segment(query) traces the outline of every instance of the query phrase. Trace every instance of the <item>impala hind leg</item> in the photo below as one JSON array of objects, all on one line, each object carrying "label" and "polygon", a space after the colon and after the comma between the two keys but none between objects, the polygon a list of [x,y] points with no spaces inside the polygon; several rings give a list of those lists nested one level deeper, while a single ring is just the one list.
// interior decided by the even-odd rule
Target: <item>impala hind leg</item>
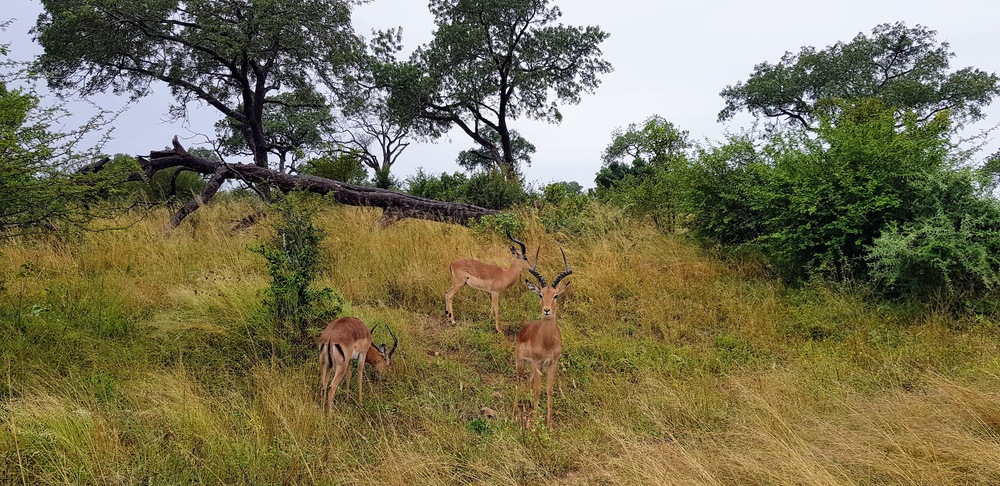
[{"label": "impala hind leg", "polygon": [[324,344],[320,348],[319,352],[320,370],[321,379],[320,396],[321,407],[325,407],[325,403],[327,394],[327,377],[328,371],[332,364],[330,361],[330,357],[328,351],[328,345]]},{"label": "impala hind leg", "polygon": [[330,384],[327,402],[328,408],[331,412],[333,407],[333,402],[337,388],[343,379],[346,372],[346,365],[349,365],[349,361],[344,363],[340,363],[336,365],[336,370]]},{"label": "impala hind leg", "polygon": [[454,296],[465,284],[465,280],[453,281],[452,287],[447,291],[445,296],[446,306],[446,317],[454,326],[455,321],[452,302]]},{"label": "impala hind leg", "polygon": [[345,388],[345,392],[350,392],[350,384],[352,377],[352,371],[351,361],[347,360],[345,363],[345,367],[346,369],[344,383]]},{"label": "impala hind leg", "polygon": [[360,405],[362,403],[363,383],[365,362],[367,353],[362,353],[358,359],[358,390],[359,396],[358,401]]}]

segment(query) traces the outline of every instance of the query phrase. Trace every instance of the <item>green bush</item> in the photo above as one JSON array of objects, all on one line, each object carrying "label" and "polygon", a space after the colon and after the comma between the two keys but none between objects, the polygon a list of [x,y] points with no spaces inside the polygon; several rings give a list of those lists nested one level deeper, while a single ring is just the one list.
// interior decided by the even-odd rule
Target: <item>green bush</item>
[{"label": "green bush", "polygon": [[362,184],[366,182],[368,175],[357,154],[351,152],[326,155],[309,160],[301,165],[297,171],[300,173],[353,184]]},{"label": "green bush", "polygon": [[727,245],[758,245],[789,280],[803,280],[815,274],[832,280],[867,279],[869,247],[890,224],[904,225],[927,215],[929,201],[950,197],[932,180],[955,170],[949,163],[949,136],[952,129],[945,114],[919,123],[912,114],[905,117],[900,125],[893,111],[875,100],[851,104],[837,103],[836,126],[831,121],[834,117],[823,117],[815,133],[787,132],[776,134],[760,149],[745,139],[704,153],[691,170],[687,207],[692,212],[692,228],[700,235]]},{"label": "green bush", "polygon": [[539,217],[547,232],[561,232],[578,235],[583,229],[587,206],[591,202],[591,198],[584,194],[581,186],[575,182],[555,182],[543,187],[538,203],[540,208]]},{"label": "green bush", "polygon": [[[980,194],[968,170],[943,174],[939,181],[940,193],[950,192],[957,197],[925,201],[927,206],[937,206],[936,211],[922,215],[911,221],[890,224],[869,247],[868,259],[872,269],[872,278],[888,293],[896,295],[918,295],[925,296],[943,291],[947,295],[970,295],[980,297],[1000,288],[1000,204],[986,194]],[[948,190],[957,186],[959,190]]]},{"label": "green bush", "polygon": [[319,244],[324,235],[312,222],[307,202],[296,193],[292,193],[275,205],[275,214],[279,215],[276,225],[276,235],[270,240],[251,249],[265,258],[272,285],[265,291],[265,309],[267,321],[275,327],[275,338],[304,343],[311,340],[309,328],[339,315],[344,304],[343,298],[329,288],[313,289],[311,285],[315,279],[321,253]]},{"label": "green bush", "polygon": [[451,174],[443,173],[438,175],[428,174],[419,168],[417,174],[407,179],[407,192],[415,196],[444,201],[465,203],[498,210],[507,209],[528,200],[529,196],[521,182],[516,180],[507,180],[500,171],[481,171],[468,176],[458,172]]}]

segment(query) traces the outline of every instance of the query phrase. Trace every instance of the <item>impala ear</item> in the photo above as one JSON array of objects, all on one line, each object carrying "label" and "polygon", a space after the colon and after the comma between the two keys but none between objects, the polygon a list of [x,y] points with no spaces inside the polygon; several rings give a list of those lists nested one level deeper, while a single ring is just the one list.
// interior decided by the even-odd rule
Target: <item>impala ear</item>
[{"label": "impala ear", "polygon": [[541,292],[539,288],[529,280],[526,279],[525,282],[527,287],[532,291],[537,294],[541,296]]},{"label": "impala ear", "polygon": [[512,255],[517,256],[518,256],[518,253],[515,247],[514,246],[510,246],[509,248]]},{"label": "impala ear", "polygon": [[556,292],[554,295],[557,297],[567,290],[569,286],[570,282],[567,281],[567,282],[562,285],[558,288],[557,287]]}]

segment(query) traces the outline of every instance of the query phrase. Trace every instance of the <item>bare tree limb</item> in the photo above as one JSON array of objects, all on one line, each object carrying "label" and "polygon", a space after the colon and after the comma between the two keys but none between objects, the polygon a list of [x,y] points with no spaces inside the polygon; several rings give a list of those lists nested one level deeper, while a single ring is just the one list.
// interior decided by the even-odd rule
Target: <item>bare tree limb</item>
[{"label": "bare tree limb", "polygon": [[[191,155],[181,145],[175,136],[170,151],[152,151],[148,157],[138,157],[139,163],[147,177],[159,171],[175,167],[181,167],[211,177],[203,192],[190,201],[171,218],[171,227],[177,227],[190,214],[209,201],[227,179],[238,179],[248,183],[265,184],[285,191],[300,190],[330,195],[343,205],[383,208],[382,226],[406,218],[412,218],[460,224],[466,224],[487,215],[497,214],[498,211],[462,203],[437,201],[379,188],[360,186],[309,175],[292,175],[256,165],[223,163]],[[129,180],[141,178],[136,173]]]}]

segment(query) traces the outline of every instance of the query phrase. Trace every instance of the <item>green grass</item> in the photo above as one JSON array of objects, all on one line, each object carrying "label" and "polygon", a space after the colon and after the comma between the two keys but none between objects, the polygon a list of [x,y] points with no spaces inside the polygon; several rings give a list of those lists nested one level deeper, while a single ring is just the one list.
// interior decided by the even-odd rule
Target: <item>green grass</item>
[{"label": "green grass", "polygon": [[[166,235],[161,231],[169,215],[162,211],[121,231],[91,233],[72,241],[13,241],[0,251],[0,482],[32,484],[236,483],[431,484],[477,483],[740,484],[1000,483],[1000,363],[998,323],[989,317],[956,316],[917,305],[876,304],[852,294],[814,286],[789,291],[751,262],[723,263],[679,238],[662,235],[638,223],[623,223],[613,208],[591,207],[583,235],[545,234],[538,219],[524,212],[528,246],[542,245],[541,271],[551,275],[562,269],[557,247],[563,245],[574,269],[571,288],[558,307],[565,348],[555,389],[553,428],[544,427],[544,412],[524,430],[513,415],[512,340],[494,333],[488,295],[466,287],[455,298],[457,326],[443,319],[448,262],[466,256],[506,265],[508,255],[503,238],[456,226],[407,220],[381,230],[374,211],[340,207],[323,210],[317,220],[327,234],[319,285],[334,287],[350,301],[349,312],[369,322],[391,324],[401,341],[390,375],[368,375],[364,404],[357,403],[356,383],[338,393],[332,414],[320,412],[317,360],[274,359],[272,350],[247,336],[259,322],[266,275],[262,259],[247,249],[270,230],[266,224],[232,235],[228,223],[248,210],[231,202],[200,209],[196,221]],[[515,330],[539,313],[537,296],[518,285],[501,297],[501,326]]]}]

